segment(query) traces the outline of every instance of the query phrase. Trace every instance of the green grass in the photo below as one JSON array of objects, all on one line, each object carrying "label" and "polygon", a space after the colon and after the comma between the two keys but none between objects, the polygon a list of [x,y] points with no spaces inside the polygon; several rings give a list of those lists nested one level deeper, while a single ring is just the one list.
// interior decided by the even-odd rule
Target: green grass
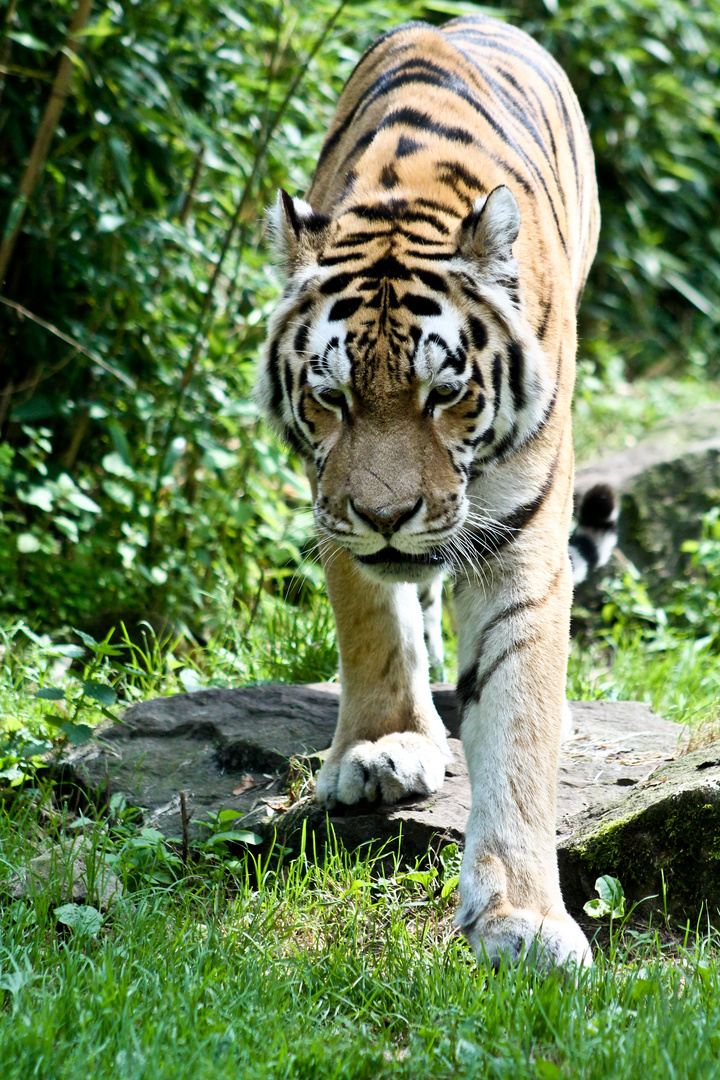
[{"label": "green grass", "polygon": [[686,411],[718,403],[720,399],[720,385],[706,380],[701,374],[696,378],[673,379],[666,376],[644,377],[630,382],[623,376],[623,363],[617,358],[609,363],[603,379],[598,378],[593,372],[593,365],[579,363],[573,411],[573,432],[576,460],[578,467],[633,446],[648,433],[653,426]]},{"label": "green grass", "polygon": [[[263,680],[316,681],[336,674],[337,656],[328,603],[318,594],[297,608],[265,596],[248,612],[215,605],[207,646],[181,640],[115,648],[85,643],[83,656],[72,659],[55,639],[17,623],[0,632],[0,779],[0,921],[0,1076],[6,1078],[149,1080],[221,1078],[503,1077],[509,1080],[636,1080],[712,1078],[720,1058],[720,943],[715,933],[625,923],[610,934],[604,927],[593,970],[574,980],[516,969],[492,973],[477,961],[451,927],[458,894],[441,899],[418,881],[380,869],[360,854],[257,863],[252,856],[206,848],[184,873],[178,855],[158,837],[144,835],[120,807],[112,820],[86,821],[50,789],[22,781],[42,753],[86,735],[88,728],[132,701],[204,686],[235,686]],[[572,645],[568,687],[571,698],[642,698],[668,718],[693,725],[700,739],[720,726],[717,614],[720,592],[720,525],[710,522],[686,584],[660,604],[631,573],[605,583],[607,604]],[[65,900],[57,881],[48,891],[13,900],[2,884],[52,841],[84,831],[124,879],[127,889],[93,936],[59,923],[54,909]],[[630,387],[618,412],[603,391],[587,407],[595,432],[584,444],[589,457],[605,438],[617,441],[618,415],[625,418],[622,440],[637,438],[660,414],[693,404],[691,386],[658,383],[645,401]],[[446,614],[449,678],[455,673],[451,607]]]},{"label": "green grass", "polygon": [[[557,974],[543,979],[524,969],[487,971],[450,927],[455,898],[442,902],[428,898],[420,886],[379,878],[368,859],[334,854],[317,865],[301,858],[279,869],[272,863],[248,875],[224,876],[217,871],[178,882],[174,888],[137,890],[114,905],[96,936],[78,935],[59,925],[53,912],[57,898],[46,895],[3,905],[0,938],[0,1075],[13,1080],[33,1076],[54,1080],[94,1077],[133,1078],[194,1078],[457,1077],[559,1078],[712,1077],[720,1049],[720,974],[716,939],[690,936],[680,944],[656,932],[616,934],[611,959],[599,952],[595,968],[575,981]],[[21,829],[5,816],[0,822],[3,865],[20,867],[29,855],[32,816]]]},{"label": "green grass", "polygon": [[[575,980],[511,969],[493,973],[478,963],[451,926],[457,892],[442,900],[411,878],[380,873],[367,858],[333,853],[315,860],[255,862],[252,855],[203,854],[184,876],[178,858],[157,838],[147,843],[128,817],[86,824],[50,791],[15,784],[0,815],[0,883],[51,841],[84,828],[125,880],[129,892],[106,915],[95,937],[60,925],[54,909],[66,899],[58,888],[14,901],[0,891],[0,1077],[69,1080],[90,1076],[134,1080],[173,1078],[475,1077],[562,1079],[711,1078],[720,1054],[720,944],[713,932],[697,933],[627,924],[597,947],[594,970]],[[262,609],[252,627],[237,625],[205,650],[179,656],[169,649],[106,658],[93,677],[129,699],[185,689],[190,672],[199,683],[226,685],[255,678],[315,678],[331,674],[335,663],[333,636],[324,603],[311,611]],[[702,701],[717,716],[717,659],[681,635],[666,637],[665,649],[650,650],[628,611],[622,627],[574,647],[569,686],[573,696],[647,697],[667,715],[696,719]],[[7,640],[0,701],[17,740],[57,741],[58,731],[46,717],[61,705],[32,696],[37,685],[64,687],[68,709],[88,674],[65,671],[50,642],[17,632]],[[80,719],[91,724],[101,717],[96,700],[86,699]],[[286,646],[288,632],[296,634],[297,650]]]}]

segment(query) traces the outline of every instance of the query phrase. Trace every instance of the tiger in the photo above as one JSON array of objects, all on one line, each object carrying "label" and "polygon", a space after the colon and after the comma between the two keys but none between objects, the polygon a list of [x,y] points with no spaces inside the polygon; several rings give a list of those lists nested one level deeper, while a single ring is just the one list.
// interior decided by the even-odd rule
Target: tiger
[{"label": "tiger", "polygon": [[[472,794],[455,922],[484,963],[529,962],[542,969],[592,963],[587,937],[562,903],[555,845],[556,775],[564,712],[573,575],[568,547],[573,501],[571,410],[576,346],[576,312],[596,249],[599,227],[598,193],[590,138],[577,99],[562,69],[530,36],[504,22],[480,14],[455,18],[439,28],[413,21],[388,31],[365,51],[342,91],[309,188],[302,198],[281,190],[269,216],[286,281],[269,324],[258,380],[259,401],[279,436],[306,464],[326,586],[335,619],[342,690],[337,727],[315,785],[320,807],[425,795],[439,790],[452,755],[430,691],[427,647],[439,651],[440,575],[452,577],[458,632],[458,701]],[[576,579],[600,560],[615,527],[611,493],[596,490],[581,509],[574,547]]]}]

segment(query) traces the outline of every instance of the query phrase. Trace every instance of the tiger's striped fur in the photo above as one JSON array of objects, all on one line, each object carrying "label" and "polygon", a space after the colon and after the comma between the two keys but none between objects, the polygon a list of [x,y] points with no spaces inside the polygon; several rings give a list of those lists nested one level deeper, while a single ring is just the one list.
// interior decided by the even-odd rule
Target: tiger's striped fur
[{"label": "tiger's striped fur", "polygon": [[572,585],[568,548],[573,468],[570,416],[578,304],[595,249],[599,217],[592,151],[577,101],[562,70],[529,36],[492,18],[457,18],[439,29],[412,23],[387,33],[363,55],[342,94],[305,201],[280,195],[273,219],[285,255],[288,283],[269,329],[259,393],[279,432],[307,461],[328,589],[336,618],[343,690],[337,732],[316,786],[323,805],[380,797],[385,801],[438,788],[449,756],[443,727],[431,701],[417,583],[429,583],[442,567],[454,575],[459,634],[459,696],[463,710],[463,740],[473,791],[457,921],[470,941],[493,960],[533,950],[539,963],[588,962],[588,944],[561,901],[555,852],[555,782],[563,708]]}]

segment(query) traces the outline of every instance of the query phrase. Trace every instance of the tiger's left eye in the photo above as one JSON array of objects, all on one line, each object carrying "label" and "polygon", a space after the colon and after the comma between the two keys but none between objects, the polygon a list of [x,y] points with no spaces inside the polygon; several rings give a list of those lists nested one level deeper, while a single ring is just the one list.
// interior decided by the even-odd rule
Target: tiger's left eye
[{"label": "tiger's left eye", "polygon": [[333,389],[328,389],[324,390],[318,395],[324,403],[334,406],[342,406],[345,402],[345,396],[342,390],[337,388]]},{"label": "tiger's left eye", "polygon": [[458,393],[458,389],[456,387],[449,385],[441,385],[434,387],[434,393],[439,399],[444,400],[450,399]]}]

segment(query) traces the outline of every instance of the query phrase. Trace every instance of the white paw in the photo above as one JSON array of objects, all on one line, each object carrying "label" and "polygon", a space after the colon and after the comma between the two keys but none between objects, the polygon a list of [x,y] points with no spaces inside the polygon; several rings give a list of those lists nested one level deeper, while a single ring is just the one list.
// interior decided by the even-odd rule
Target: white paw
[{"label": "white paw", "polygon": [[446,763],[453,759],[447,745],[440,746],[429,738],[416,733],[392,733],[374,742],[364,741],[351,745],[336,761],[331,757],[323,766],[317,778],[316,791],[318,802],[328,810],[338,802],[351,805],[363,799],[374,801],[379,797],[383,803],[392,803],[412,794],[429,794],[439,789],[443,782]]},{"label": "white paw", "polygon": [[498,967],[502,961],[516,962],[523,959],[543,972],[556,967],[571,965],[582,967],[592,966],[592,958],[589,943],[577,923],[565,914],[563,918],[555,918],[525,909],[515,908],[506,902],[494,909],[478,915],[469,905],[462,904],[454,920],[481,960],[487,958],[493,967]]}]

